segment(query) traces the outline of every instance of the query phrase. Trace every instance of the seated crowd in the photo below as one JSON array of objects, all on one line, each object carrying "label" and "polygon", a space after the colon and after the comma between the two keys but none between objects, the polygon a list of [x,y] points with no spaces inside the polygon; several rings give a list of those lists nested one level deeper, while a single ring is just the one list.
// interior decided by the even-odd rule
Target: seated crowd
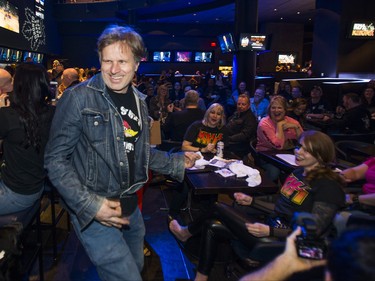
[{"label": "seated crowd", "polygon": [[[371,157],[362,164],[344,170],[339,173],[333,171],[331,164],[336,161],[335,146],[330,133],[368,133],[374,131],[375,109],[374,87],[370,83],[361,94],[349,93],[342,96],[342,104],[333,107],[324,97],[321,86],[315,86],[311,89],[309,98],[304,97],[300,87],[282,82],[274,95],[270,95],[265,85],[260,85],[252,94],[247,90],[245,82],[241,81],[236,90],[232,92],[230,82],[220,73],[214,76],[209,72],[205,75],[197,75],[188,80],[184,77],[177,79],[172,71],[165,71],[158,80],[141,77],[132,82],[145,96],[149,116],[154,120],[160,121],[162,141],[174,141],[181,151],[207,154],[212,156],[216,154],[218,142],[224,142],[224,150],[232,153],[234,158],[245,160],[252,152],[273,151],[293,151],[298,168],[289,175],[282,174],[279,168],[263,159],[256,159],[256,166],[271,180],[280,186],[278,197],[272,202],[242,193],[233,193],[233,206],[217,202],[218,196],[208,196],[200,198],[205,205],[205,213],[185,226],[179,219],[179,211],[187,197],[187,184],[180,184],[181,190],[174,194],[174,201],[170,209],[169,228],[178,240],[184,242],[198,234],[202,237],[200,247],[196,281],[207,281],[214,262],[218,243],[224,239],[228,240],[239,257],[245,259],[249,257],[254,245],[264,238],[284,241],[293,231],[292,218],[295,212],[310,212],[317,222],[317,236],[334,238],[337,232],[343,232],[349,217],[358,215],[373,216],[375,203],[375,156]],[[50,100],[60,99],[66,90],[96,75],[96,68],[89,71],[72,68],[65,68],[57,60],[49,72],[39,65],[28,63],[17,66],[13,79],[9,72],[0,68],[0,138],[2,142],[2,162],[0,184],[0,214],[6,214],[24,209],[32,205],[41,196],[46,175],[43,165],[44,152],[55,109]],[[367,180],[361,192],[345,194],[345,185],[363,179]],[[56,92],[51,92],[50,81],[58,82]],[[323,122],[324,127],[316,126]],[[233,220],[233,213],[238,220]]]}]

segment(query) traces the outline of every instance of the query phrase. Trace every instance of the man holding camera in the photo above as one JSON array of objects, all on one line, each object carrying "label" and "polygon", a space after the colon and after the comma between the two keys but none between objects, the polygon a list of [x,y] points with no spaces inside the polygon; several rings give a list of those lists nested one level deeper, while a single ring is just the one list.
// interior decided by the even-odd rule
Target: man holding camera
[{"label": "man holding camera", "polygon": [[302,258],[297,255],[296,242],[297,236],[301,235],[301,228],[297,227],[293,233],[288,238],[284,252],[263,268],[247,275],[240,279],[240,281],[260,281],[275,280],[282,281],[287,279],[296,273],[306,271],[319,266],[327,265],[325,276],[325,281],[363,281],[374,280],[372,270],[375,266],[375,261],[373,258],[375,255],[375,229],[353,229],[345,232],[335,241],[331,245],[327,260],[317,260]]}]

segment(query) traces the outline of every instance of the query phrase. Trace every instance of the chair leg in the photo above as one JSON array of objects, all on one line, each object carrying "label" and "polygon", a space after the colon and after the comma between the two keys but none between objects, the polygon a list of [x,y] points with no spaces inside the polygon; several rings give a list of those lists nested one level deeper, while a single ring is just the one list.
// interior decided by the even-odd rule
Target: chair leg
[{"label": "chair leg", "polygon": [[38,214],[36,217],[36,222],[37,240],[37,245],[39,253],[38,254],[39,272],[39,279],[40,281],[44,281],[44,277],[43,258],[43,250],[42,233],[41,229],[40,212],[40,207],[38,213]]}]

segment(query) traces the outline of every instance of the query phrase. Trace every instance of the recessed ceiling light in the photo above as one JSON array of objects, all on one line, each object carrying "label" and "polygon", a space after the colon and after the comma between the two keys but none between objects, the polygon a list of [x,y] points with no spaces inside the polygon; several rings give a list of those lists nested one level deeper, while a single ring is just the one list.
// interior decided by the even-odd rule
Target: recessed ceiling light
[{"label": "recessed ceiling light", "polygon": [[298,10],[297,14],[299,15],[300,13]]},{"label": "recessed ceiling light", "polygon": [[193,16],[196,16],[198,14],[194,13]]},{"label": "recessed ceiling light", "polygon": [[216,21],[219,21],[219,18],[215,18]]},{"label": "recessed ceiling light", "polygon": [[274,11],[277,11],[277,8],[275,8]]},{"label": "recessed ceiling light", "polygon": [[280,20],[283,20],[283,17],[281,17]]}]

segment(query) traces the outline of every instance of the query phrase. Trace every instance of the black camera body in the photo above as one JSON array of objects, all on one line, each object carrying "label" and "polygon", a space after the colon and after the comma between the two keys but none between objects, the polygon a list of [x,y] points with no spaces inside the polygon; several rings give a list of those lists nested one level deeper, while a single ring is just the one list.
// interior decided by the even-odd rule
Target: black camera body
[{"label": "black camera body", "polygon": [[300,226],[302,231],[301,235],[297,236],[296,243],[296,247],[298,256],[304,258],[308,259],[321,260],[326,258],[327,250],[327,243],[325,239],[318,237],[317,232],[317,227],[315,219],[311,213],[299,212],[301,213],[296,212],[293,218],[293,228]]}]

